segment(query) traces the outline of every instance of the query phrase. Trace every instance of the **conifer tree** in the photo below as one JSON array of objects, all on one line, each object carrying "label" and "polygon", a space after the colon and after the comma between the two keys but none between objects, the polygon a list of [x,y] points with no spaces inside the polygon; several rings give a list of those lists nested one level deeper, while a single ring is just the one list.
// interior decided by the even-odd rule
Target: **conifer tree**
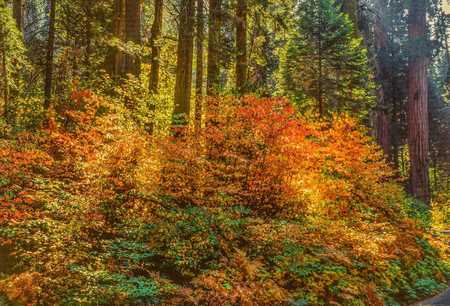
[{"label": "conifer tree", "polygon": [[347,16],[341,13],[333,0],[306,0],[299,3],[297,15],[296,26],[288,43],[282,67],[283,90],[305,110],[314,108],[321,117],[337,111],[349,111],[357,113],[361,113],[368,109],[368,104],[372,100],[370,90],[371,84],[366,50],[362,46],[362,40],[354,35],[354,31],[352,23]]}]

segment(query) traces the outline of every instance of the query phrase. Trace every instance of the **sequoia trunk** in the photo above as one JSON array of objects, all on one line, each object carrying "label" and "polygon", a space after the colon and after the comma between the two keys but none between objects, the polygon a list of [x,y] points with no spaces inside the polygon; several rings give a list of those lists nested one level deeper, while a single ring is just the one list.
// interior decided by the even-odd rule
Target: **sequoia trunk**
[{"label": "sequoia trunk", "polygon": [[410,43],[411,47],[409,56],[408,79],[408,106],[407,110],[408,124],[408,137],[410,164],[410,185],[412,194],[417,198],[429,203],[429,161],[428,159],[429,149],[428,94],[427,73],[427,66],[428,60],[427,56],[426,43],[427,39],[426,34],[427,27],[426,20],[426,0],[410,0],[410,5],[408,23],[408,30]]}]

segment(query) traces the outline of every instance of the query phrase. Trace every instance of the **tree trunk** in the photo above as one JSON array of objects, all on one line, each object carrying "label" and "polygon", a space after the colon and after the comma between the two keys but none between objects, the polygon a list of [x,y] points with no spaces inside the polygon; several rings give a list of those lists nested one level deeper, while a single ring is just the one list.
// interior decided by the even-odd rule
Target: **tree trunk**
[{"label": "tree trunk", "polygon": [[151,37],[150,41],[151,51],[151,68],[149,81],[150,89],[150,93],[157,94],[159,91],[159,81],[160,59],[160,55],[161,49],[159,43],[159,39],[161,38],[163,18],[163,0],[155,0],[154,5],[154,19],[151,30]]},{"label": "tree trunk", "polygon": [[16,22],[17,28],[21,31],[22,31],[23,25],[23,0],[14,0],[13,5],[13,15]]},{"label": "tree trunk", "polygon": [[204,49],[203,45],[204,41],[204,0],[197,0],[197,6],[196,43],[196,84],[195,117],[195,130],[197,133],[200,131],[202,123],[203,107],[203,80],[204,82],[203,73],[203,64],[204,66],[203,57]]},{"label": "tree trunk", "polygon": [[408,138],[410,161],[410,173],[411,193],[417,198],[429,204],[429,161],[428,157],[429,151],[429,133],[428,110],[427,56],[426,43],[427,39],[426,32],[427,28],[426,19],[426,0],[411,0],[410,4],[408,22],[408,31],[411,48],[409,53],[408,82],[408,107],[407,111],[408,123]]},{"label": "tree trunk", "polygon": [[384,11],[383,8],[384,1],[381,1],[379,8],[380,16],[377,16],[374,24],[374,36],[376,52],[375,66],[376,70],[376,76],[379,86],[377,93],[377,111],[376,115],[377,119],[376,126],[376,134],[378,143],[381,147],[386,157],[392,162],[393,162],[391,147],[391,108],[389,105],[389,96],[392,92],[389,87],[390,80],[391,76],[386,61],[389,56],[388,49],[388,38],[386,30],[382,20]]},{"label": "tree trunk", "polygon": [[221,16],[221,0],[209,0],[209,11],[208,34],[208,48],[207,71],[207,96],[215,96],[217,93],[219,77],[219,50],[220,38]]},{"label": "tree trunk", "polygon": [[[125,20],[126,4],[126,0],[114,0],[114,7],[113,26],[112,31],[113,37],[121,41],[125,41]],[[114,78],[119,78],[123,76],[125,71],[124,66],[124,54],[116,47],[111,47],[108,54],[106,62],[106,69],[109,74]]]},{"label": "tree trunk", "polygon": [[247,85],[247,72],[248,68],[247,57],[247,0],[238,0],[236,10],[236,53],[237,51],[236,60],[236,90],[239,95],[243,95],[246,93]]},{"label": "tree trunk", "polygon": [[[139,45],[141,44],[141,0],[126,0],[125,25],[126,41]],[[132,54],[125,54],[125,73],[135,75],[133,76],[139,77],[140,73],[140,61],[139,56]]]},{"label": "tree trunk", "polygon": [[179,29],[177,56],[177,60],[176,79],[174,104],[175,102],[174,115],[174,125],[185,125],[189,122],[190,108],[190,103],[192,80],[193,45],[193,35],[195,19],[195,0],[183,0],[181,5]]},{"label": "tree trunk", "polygon": [[54,65],[54,54],[55,32],[55,26],[56,4],[56,0],[50,0],[50,13],[49,20],[48,37],[47,46],[45,78],[44,98],[44,109],[47,110],[50,108],[52,96],[53,67]]}]

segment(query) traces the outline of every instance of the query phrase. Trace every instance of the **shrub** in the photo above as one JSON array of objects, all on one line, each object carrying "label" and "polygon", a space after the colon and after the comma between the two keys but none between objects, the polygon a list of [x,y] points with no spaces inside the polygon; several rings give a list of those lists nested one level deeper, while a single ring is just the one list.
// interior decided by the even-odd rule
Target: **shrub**
[{"label": "shrub", "polygon": [[38,134],[21,134],[9,141],[0,141],[0,244],[9,246],[18,260],[16,269],[7,275],[0,275],[0,299],[8,299],[18,303],[69,305],[204,305],[210,303],[217,305],[398,305],[416,300],[441,289],[450,275],[444,255],[424,234],[424,214],[410,214],[417,211],[393,179],[391,171],[378,149],[355,121],[348,117],[336,118],[332,123],[312,123],[298,116],[287,101],[278,99],[223,99],[212,103],[206,124],[197,135],[186,130],[176,131],[176,137],[160,139],[148,136],[139,125],[133,122],[126,109],[88,92],[74,92],[71,101],[56,120],[52,120],[49,129]]}]

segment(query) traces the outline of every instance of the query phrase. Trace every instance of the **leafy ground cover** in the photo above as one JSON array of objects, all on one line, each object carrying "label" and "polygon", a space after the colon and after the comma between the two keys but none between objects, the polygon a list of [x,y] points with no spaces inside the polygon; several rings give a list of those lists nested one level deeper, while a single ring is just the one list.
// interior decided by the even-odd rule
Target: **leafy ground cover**
[{"label": "leafy ground cover", "polygon": [[407,198],[379,150],[355,121],[348,117],[338,118],[330,123],[313,123],[297,116],[294,108],[285,100],[245,98],[239,101],[233,98],[210,101],[207,123],[198,133],[175,129],[174,136],[153,138],[144,134],[122,108],[86,91],[72,93],[71,105],[60,119],[51,121],[48,130],[36,134],[24,133],[0,142],[0,259],[15,263],[14,269],[3,272],[0,283],[1,303],[16,305],[297,305],[405,305],[442,290],[450,276],[450,269],[443,247],[425,235],[431,219],[424,206]]}]

